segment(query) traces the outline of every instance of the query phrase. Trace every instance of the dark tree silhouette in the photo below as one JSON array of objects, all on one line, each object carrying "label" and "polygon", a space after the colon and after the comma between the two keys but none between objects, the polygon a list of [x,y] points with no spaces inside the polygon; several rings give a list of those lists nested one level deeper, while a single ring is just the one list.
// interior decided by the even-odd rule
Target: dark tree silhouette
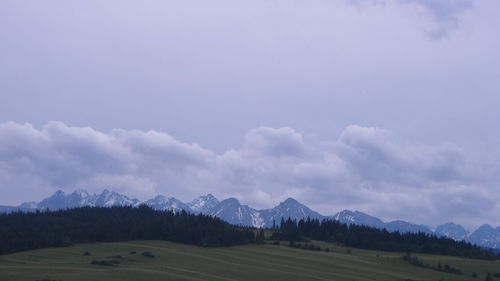
[{"label": "dark tree silhouette", "polygon": [[366,226],[344,224],[334,220],[327,220],[309,219],[295,221],[290,219],[281,221],[278,229],[272,234],[271,239],[293,241],[306,241],[309,239],[340,243],[346,246],[367,249],[390,251],[420,253],[438,254],[483,259],[495,259],[500,257],[487,250],[463,241],[457,241],[423,233],[408,233],[390,232],[383,230]]},{"label": "dark tree silhouette", "polygon": [[106,242],[134,240],[150,240],[154,239],[171,241],[204,246],[226,246],[249,243],[255,241],[254,231],[249,228],[231,225],[217,218],[204,215],[196,215],[185,212],[174,213],[170,211],[159,211],[143,205],[138,207],[85,207],[65,210],[51,211],[40,211],[28,213],[20,212],[0,215],[0,254],[15,252],[47,247],[55,247],[66,246],[77,243]]}]

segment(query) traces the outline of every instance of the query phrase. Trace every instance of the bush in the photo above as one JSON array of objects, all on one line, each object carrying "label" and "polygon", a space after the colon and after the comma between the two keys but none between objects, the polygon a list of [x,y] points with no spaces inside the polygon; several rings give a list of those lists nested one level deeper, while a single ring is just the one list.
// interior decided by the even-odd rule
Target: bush
[{"label": "bush", "polygon": [[92,260],[91,263],[93,265],[109,266],[113,266],[115,264],[110,261],[102,260],[99,261],[97,260]]},{"label": "bush", "polygon": [[461,274],[461,272],[458,268],[454,268],[450,266],[447,264],[441,265],[443,264],[438,264],[437,270],[440,271],[441,271],[454,274]]},{"label": "bush", "polygon": [[[404,260],[413,265],[418,266],[424,267],[423,261],[417,257],[413,257],[410,253],[405,254],[407,255],[400,257]],[[441,265],[438,265],[438,269],[439,267]]]},{"label": "bush", "polygon": [[86,251],[82,254],[85,256],[89,256],[92,254],[88,251]]},{"label": "bush", "polygon": [[142,257],[143,256],[151,258],[153,258],[156,256],[154,255],[150,252],[148,251],[146,251],[142,253]]},{"label": "bush", "polygon": [[136,251],[130,251],[130,254],[136,254]]}]

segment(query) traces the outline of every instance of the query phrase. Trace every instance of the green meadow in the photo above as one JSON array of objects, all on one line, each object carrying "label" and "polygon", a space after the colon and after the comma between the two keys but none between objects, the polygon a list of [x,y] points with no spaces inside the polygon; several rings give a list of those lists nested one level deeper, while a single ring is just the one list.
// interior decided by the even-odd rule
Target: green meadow
[{"label": "green meadow", "polygon": [[[161,281],[170,280],[217,281],[279,281],[376,280],[484,280],[487,272],[494,274],[500,272],[500,261],[487,261],[435,255],[414,255],[428,265],[447,264],[462,271],[462,274],[452,274],[412,265],[400,258],[403,253],[395,253],[348,248],[329,243],[314,241],[314,245],[321,246],[322,251],[313,251],[287,247],[285,241],[278,245],[254,245],[214,248],[206,248],[162,241],[132,241],[128,242],[84,244],[61,248],[52,248],[36,250],[0,256],[0,280],[5,281],[29,280],[94,281],[121,281],[126,280]],[[104,262],[108,265],[92,264],[92,261]],[[144,252],[150,252],[154,257],[144,256]],[[474,272],[478,277],[471,277]]]}]

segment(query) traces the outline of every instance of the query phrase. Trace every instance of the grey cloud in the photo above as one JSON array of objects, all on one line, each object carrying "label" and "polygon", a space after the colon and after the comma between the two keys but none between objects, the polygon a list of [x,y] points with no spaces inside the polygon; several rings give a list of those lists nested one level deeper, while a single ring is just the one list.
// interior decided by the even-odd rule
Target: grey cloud
[{"label": "grey cloud", "polygon": [[259,127],[261,128],[252,129],[245,137],[243,147],[254,150],[254,151],[276,156],[295,156],[299,157],[305,153],[306,153],[307,148],[304,142],[302,135],[296,132],[291,128],[285,127],[277,129],[266,127]]},{"label": "grey cloud", "polygon": [[434,38],[440,38],[448,36],[450,30],[457,29],[460,25],[460,17],[462,13],[473,8],[473,0],[444,0],[440,1],[426,0],[402,0],[405,2],[410,3],[414,3],[423,7],[429,12],[431,16],[436,22],[436,26],[431,28],[427,30],[430,36]]},{"label": "grey cloud", "polygon": [[[460,17],[466,12],[474,8],[474,0],[402,0],[351,0],[351,3],[358,5],[365,3],[369,3],[377,7],[391,7],[394,5],[401,5],[414,6],[416,9],[410,12],[420,15],[419,17],[425,32],[432,38],[439,39],[448,36],[450,31],[454,30],[460,26]],[[403,10],[400,12],[408,12]]]},{"label": "grey cloud", "polygon": [[467,176],[463,168],[464,163],[462,151],[456,146],[449,144],[445,144],[437,146],[430,146],[411,144],[406,144],[399,141],[387,130],[376,128],[368,128],[357,126],[348,126],[341,135],[339,139],[339,152],[346,160],[346,162],[351,164],[352,169],[362,174],[364,178],[373,180],[390,181],[396,180],[402,183],[411,184],[425,180],[440,181],[444,181],[464,180]]},{"label": "grey cloud", "polygon": [[[39,129],[27,124],[8,122],[0,125],[0,175],[4,204],[22,200],[35,200],[59,188],[67,189],[84,188],[94,191],[107,187],[142,199],[159,193],[187,200],[204,193],[213,193],[221,197],[237,196],[245,203],[260,207],[268,207],[291,195],[329,215],[343,208],[357,209],[387,218],[395,218],[394,213],[404,217],[397,218],[430,223],[437,217],[445,221],[449,218],[457,219],[455,209],[470,210],[474,204],[496,208],[493,189],[475,180],[474,175],[463,162],[465,157],[460,149],[450,144],[429,146],[402,141],[385,129],[352,125],[345,128],[337,140],[318,141],[291,128],[260,127],[249,131],[241,147],[219,154],[195,144],[184,143],[165,133],[154,131],[145,132],[116,129],[106,133],[86,127],[71,127],[59,122],[51,122]],[[472,212],[462,220],[470,225],[473,217],[480,220],[492,219],[486,212]]]},{"label": "grey cloud", "polygon": [[433,0],[399,0],[407,3],[414,3],[422,6],[429,10],[436,19],[442,21],[457,21],[459,14],[463,12],[473,8],[473,0],[441,0],[437,1]]}]

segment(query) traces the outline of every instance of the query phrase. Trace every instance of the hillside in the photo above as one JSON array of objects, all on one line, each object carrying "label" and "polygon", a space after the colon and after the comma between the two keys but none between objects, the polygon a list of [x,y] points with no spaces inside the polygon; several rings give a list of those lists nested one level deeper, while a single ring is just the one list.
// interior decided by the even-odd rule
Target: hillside
[{"label": "hillside", "polygon": [[[484,280],[486,272],[495,273],[500,270],[500,261],[486,261],[429,255],[417,255],[425,262],[431,264],[448,264],[463,271],[461,275],[440,272],[411,265],[400,258],[401,253],[392,253],[344,248],[333,244],[314,241],[314,245],[320,245],[324,249],[329,248],[331,252],[302,250],[282,245],[252,245],[218,248],[206,248],[161,241],[132,241],[129,242],[86,244],[62,248],[52,248],[36,250],[0,256],[0,280],[21,281],[49,280],[98,281],[128,280],[135,281],[175,280],[202,281],[250,281],[261,280],[284,281],[299,281],[354,280],[358,281],[375,280]],[[118,260],[119,264],[113,266],[91,265],[91,260],[113,260]],[[147,251],[156,257],[145,257],[140,254]],[[471,278],[472,273],[478,273],[478,278]],[[87,250],[90,255],[84,255]]]}]

